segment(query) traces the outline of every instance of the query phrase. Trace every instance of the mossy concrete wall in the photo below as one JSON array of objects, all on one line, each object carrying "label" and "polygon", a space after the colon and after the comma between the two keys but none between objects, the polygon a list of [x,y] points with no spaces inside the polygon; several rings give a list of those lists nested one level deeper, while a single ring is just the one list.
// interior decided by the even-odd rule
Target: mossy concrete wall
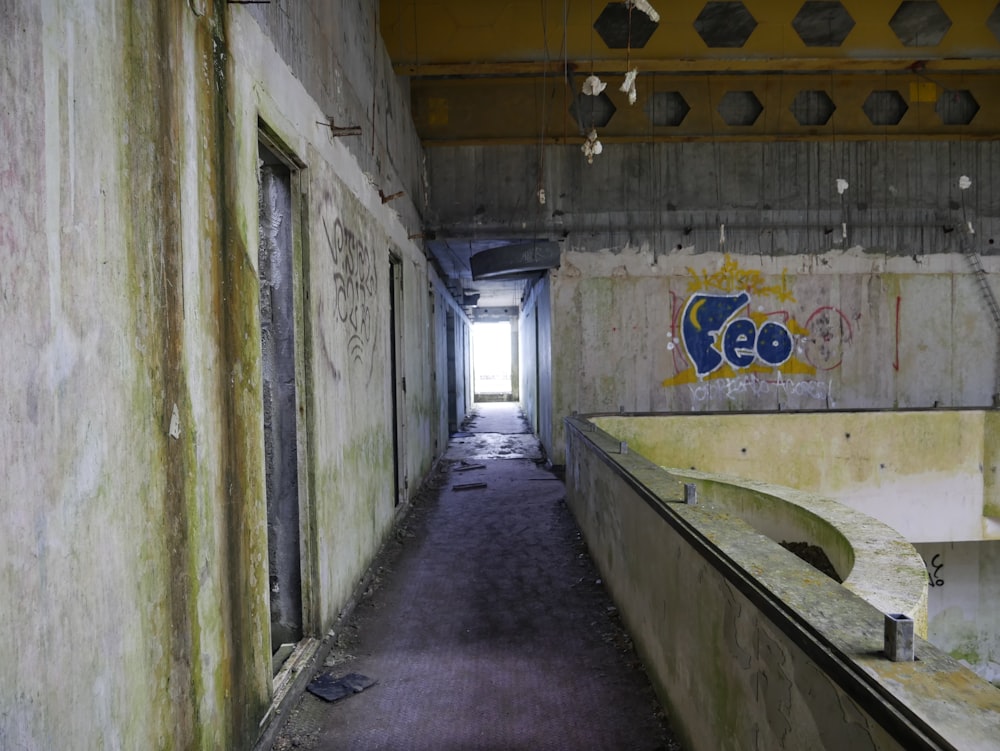
[{"label": "mossy concrete wall", "polygon": [[[394,521],[389,361],[389,257],[395,255],[403,276],[401,376],[407,377],[400,456],[412,493],[443,442],[433,363],[443,340],[436,331],[428,285],[435,280],[410,238],[415,196],[382,203],[399,174],[387,159],[375,186],[353,153],[331,135],[325,109],[301,84],[246,7],[210,0],[151,3],[6,3],[0,73],[4,114],[0,121],[0,194],[8,208],[0,217],[0,296],[4,320],[0,346],[9,367],[0,394],[6,429],[0,442],[0,600],[0,626],[8,636],[0,647],[0,748],[234,749],[251,747],[272,699],[257,259],[257,145],[262,126],[281,144],[294,168],[296,331],[304,607],[308,634],[321,636],[340,611]],[[412,140],[382,138],[376,153],[396,153],[400,164],[419,164]],[[337,18],[339,34],[372,21],[346,13]]]},{"label": "mossy concrete wall", "polygon": [[228,128],[230,97],[223,6],[196,15],[187,4],[17,3],[5,5],[3,136],[0,140],[0,190],[9,209],[0,221],[4,323],[0,345],[10,366],[2,390],[6,429],[0,447],[4,478],[0,492],[0,599],[0,626],[9,636],[0,647],[0,748],[234,748],[252,741],[269,699],[269,650],[260,417],[259,342],[253,339],[257,287],[247,235],[233,231],[233,142],[219,138]]},{"label": "mossy concrete wall", "polygon": [[939,648],[965,664],[985,679],[1000,687],[1000,569],[1000,539],[976,542],[917,543],[916,547],[926,563],[929,583],[928,609],[929,613],[928,638]]},{"label": "mossy concrete wall", "polygon": [[619,441],[602,431],[589,432],[581,421],[572,421],[567,430],[567,500],[673,723],[688,749],[823,748],[880,749],[940,748],[930,737],[937,735],[957,749],[994,749],[1000,694],[959,663],[918,638],[914,640],[919,662],[893,663],[883,656],[883,613],[759,533],[734,514],[714,506],[709,492],[695,505],[683,504],[683,485],[631,449],[619,454]]},{"label": "mossy concrete wall", "polygon": [[[302,166],[299,177],[301,213],[303,317],[306,355],[302,406],[308,425],[307,510],[309,525],[302,530],[308,546],[310,621],[314,634],[323,634],[342,609],[393,524],[397,509],[394,451],[398,452],[400,497],[406,503],[447,441],[447,416],[436,364],[448,356],[441,309],[442,287],[411,237],[412,196],[383,201],[386,190],[361,166],[348,139],[332,136],[312,89],[293,75],[253,13],[234,11],[231,20],[241,142],[246,145],[239,184],[246,191],[244,220],[250,234],[256,233],[254,155],[259,122],[264,125]],[[390,264],[394,264],[397,279],[396,306],[397,419],[393,405]],[[390,165],[406,151],[412,142],[376,144]],[[340,22],[363,25],[372,19],[347,15]],[[392,427],[395,421],[399,432],[394,445]]]},{"label": "mossy concrete wall", "polygon": [[[740,228],[717,228],[716,235],[728,242],[683,241],[676,246],[618,245],[602,248],[567,241],[560,268],[551,272],[553,309],[552,382],[555,433],[546,448],[556,457],[562,454],[561,419],[575,412],[759,411],[878,408],[989,407],[997,390],[997,330],[965,256],[928,246],[910,255],[860,247],[776,255],[745,255],[731,239]],[[995,256],[982,259],[988,272],[1000,270]]]},{"label": "mossy concrete wall", "polygon": [[992,411],[939,409],[924,411],[771,413],[751,414],[726,413],[646,416],[603,416],[594,420],[661,466],[727,474],[826,495],[890,525],[911,542],[941,542],[986,539],[996,534],[994,523],[988,517],[998,465],[988,460],[997,437],[986,430],[995,423]]}]

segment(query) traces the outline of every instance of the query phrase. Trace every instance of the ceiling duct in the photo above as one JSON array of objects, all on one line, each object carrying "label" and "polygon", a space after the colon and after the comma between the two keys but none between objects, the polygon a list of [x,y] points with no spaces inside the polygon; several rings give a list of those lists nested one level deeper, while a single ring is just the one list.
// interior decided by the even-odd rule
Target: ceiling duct
[{"label": "ceiling duct", "polygon": [[512,278],[523,276],[558,267],[560,259],[560,244],[554,241],[539,241],[502,246],[482,251],[470,257],[472,276],[473,280]]}]

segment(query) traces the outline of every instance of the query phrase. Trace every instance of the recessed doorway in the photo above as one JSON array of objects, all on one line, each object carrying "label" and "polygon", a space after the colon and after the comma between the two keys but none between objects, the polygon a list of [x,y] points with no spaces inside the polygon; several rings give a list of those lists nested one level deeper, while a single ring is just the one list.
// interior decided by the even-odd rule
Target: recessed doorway
[{"label": "recessed doorway", "polygon": [[286,652],[303,637],[303,599],[302,595],[299,488],[298,425],[297,407],[292,182],[293,171],[265,145],[259,144],[259,231],[258,264],[260,291],[260,319],[262,399],[265,457],[269,591],[272,655]]}]

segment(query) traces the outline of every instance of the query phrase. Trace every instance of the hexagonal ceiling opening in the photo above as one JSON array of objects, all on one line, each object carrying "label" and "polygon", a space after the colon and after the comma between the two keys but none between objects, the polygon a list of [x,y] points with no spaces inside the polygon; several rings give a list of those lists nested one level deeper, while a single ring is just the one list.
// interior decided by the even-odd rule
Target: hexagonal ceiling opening
[{"label": "hexagonal ceiling opening", "polygon": [[718,106],[718,112],[726,124],[732,126],[750,126],[756,122],[763,110],[763,105],[752,91],[729,91],[723,96]]},{"label": "hexagonal ceiling opening", "polygon": [[757,21],[740,0],[719,0],[706,3],[694,23],[694,27],[709,48],[742,48],[758,24]]},{"label": "hexagonal ceiling opening", "polygon": [[897,125],[902,119],[908,109],[908,105],[899,92],[895,90],[879,90],[870,93],[863,106],[863,110],[870,121],[873,125],[884,126]]},{"label": "hexagonal ceiling opening", "polygon": [[793,27],[806,46],[815,47],[840,47],[855,25],[855,21],[839,0],[807,0],[792,21]]},{"label": "hexagonal ceiling opening", "polygon": [[938,97],[935,110],[944,125],[969,125],[980,109],[980,105],[969,90],[946,90]]},{"label": "hexagonal ceiling opening", "polygon": [[607,94],[603,92],[596,96],[581,93],[577,94],[570,108],[571,115],[584,130],[607,126],[616,111],[616,107]]},{"label": "hexagonal ceiling opening", "polygon": [[999,42],[1000,40],[1000,2],[999,2],[987,20],[987,26]]},{"label": "hexagonal ceiling opening", "polygon": [[951,20],[935,0],[903,0],[888,24],[904,46],[917,46],[926,47],[938,45],[951,27]]},{"label": "hexagonal ceiling opening", "polygon": [[836,108],[834,103],[825,90],[805,90],[798,93],[790,106],[790,110],[798,123],[804,126],[818,126],[825,125],[830,119]]},{"label": "hexagonal ceiling opening", "polygon": [[645,107],[645,111],[653,125],[675,127],[680,125],[690,110],[690,106],[682,95],[674,90],[669,92],[656,92],[648,100]]},{"label": "hexagonal ceiling opening", "polygon": [[643,48],[660,24],[654,21],[645,13],[628,6],[625,2],[609,2],[594,23],[593,27],[609,49]]}]

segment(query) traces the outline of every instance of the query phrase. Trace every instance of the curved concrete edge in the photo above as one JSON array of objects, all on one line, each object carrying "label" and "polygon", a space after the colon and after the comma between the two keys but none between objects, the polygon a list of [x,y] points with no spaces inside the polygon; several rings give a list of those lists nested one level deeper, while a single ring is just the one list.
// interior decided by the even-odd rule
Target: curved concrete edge
[{"label": "curved concrete edge", "polygon": [[667,474],[695,484],[706,505],[713,505],[738,516],[777,544],[784,540],[808,542],[824,549],[847,588],[884,613],[904,614],[913,619],[915,632],[922,638],[927,638],[928,618],[928,581],[925,565],[914,547],[893,528],[874,518],[828,498],[786,487],[722,474],[662,467]]}]

